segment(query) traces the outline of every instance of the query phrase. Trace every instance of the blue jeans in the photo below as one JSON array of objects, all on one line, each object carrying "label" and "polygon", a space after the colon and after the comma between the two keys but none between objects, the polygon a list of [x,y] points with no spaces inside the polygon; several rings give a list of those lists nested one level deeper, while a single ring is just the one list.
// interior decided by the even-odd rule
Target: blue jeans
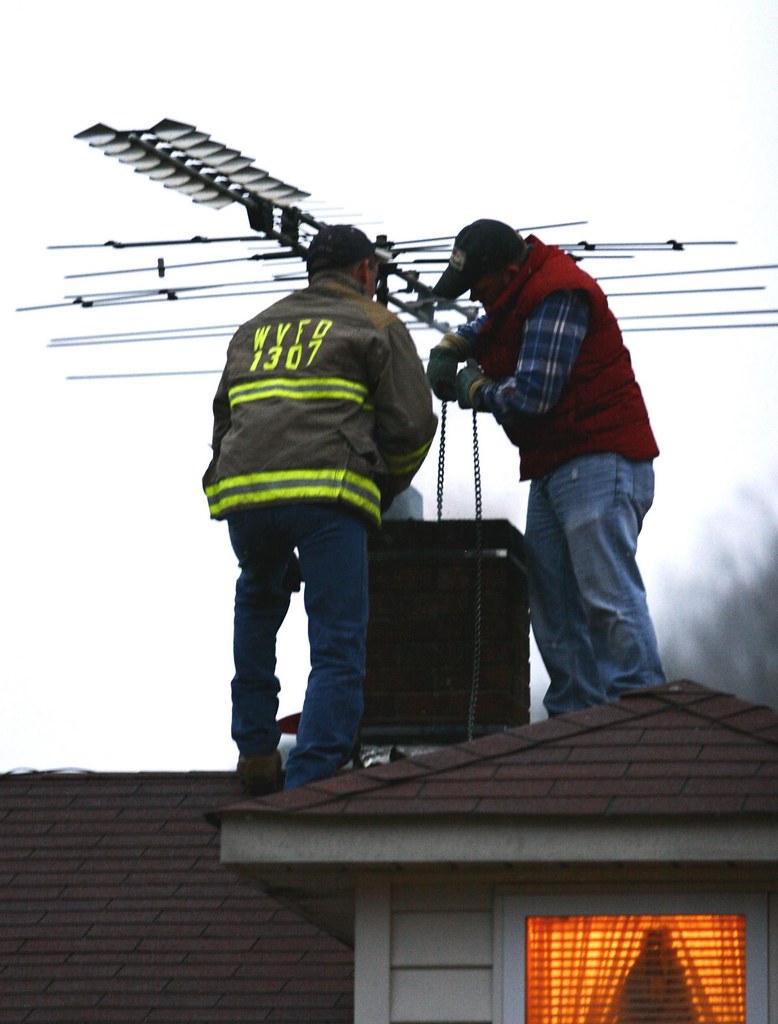
[{"label": "blue jeans", "polygon": [[653,502],[654,479],[652,462],[634,462],[616,454],[606,453],[575,458],[531,484],[526,521],[530,615],[535,638],[551,681],[543,702],[550,716],[617,699],[623,691],[664,682],[654,629],[650,617],[643,583],[636,561],[637,542],[643,519]]},{"label": "blue jeans", "polygon": [[319,778],[330,777],[351,756],[363,710],[363,687],[368,606],[367,527],[360,519],[332,504],[300,503],[239,511],[228,516],[230,538],[240,566],[235,598],[234,643],[235,676],[232,681],[232,735],[241,754],[269,753],[276,749],[281,735],[277,722],[279,682],[276,676],[276,636],[289,608],[290,592],[285,573],[296,548],[304,583],[304,601],[307,614],[311,666],[296,743],[286,765],[286,788],[292,788]]}]

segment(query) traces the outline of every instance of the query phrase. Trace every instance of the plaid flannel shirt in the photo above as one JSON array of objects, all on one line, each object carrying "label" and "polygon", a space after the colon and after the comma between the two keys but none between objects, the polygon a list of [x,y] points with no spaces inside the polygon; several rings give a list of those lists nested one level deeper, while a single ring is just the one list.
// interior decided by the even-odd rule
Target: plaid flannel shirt
[{"label": "plaid flannel shirt", "polygon": [[[478,391],[478,408],[492,413],[500,424],[509,422],[518,415],[540,415],[552,408],[559,399],[570,375],[589,324],[589,306],[585,294],[574,290],[559,290],[546,297],[527,319],[524,326],[522,343],[515,373],[507,378],[486,385]],[[478,331],[487,318],[483,316],[459,328],[458,332],[472,344]]]}]

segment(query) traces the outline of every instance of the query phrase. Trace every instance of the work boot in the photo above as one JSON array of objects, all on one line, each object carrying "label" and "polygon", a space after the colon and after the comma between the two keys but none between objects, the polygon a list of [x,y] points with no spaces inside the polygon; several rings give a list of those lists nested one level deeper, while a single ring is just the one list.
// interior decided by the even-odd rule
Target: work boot
[{"label": "work boot", "polygon": [[245,788],[254,795],[260,795],[277,791],[283,788],[283,778],[281,754],[277,751],[268,754],[240,755],[237,767],[238,774]]}]

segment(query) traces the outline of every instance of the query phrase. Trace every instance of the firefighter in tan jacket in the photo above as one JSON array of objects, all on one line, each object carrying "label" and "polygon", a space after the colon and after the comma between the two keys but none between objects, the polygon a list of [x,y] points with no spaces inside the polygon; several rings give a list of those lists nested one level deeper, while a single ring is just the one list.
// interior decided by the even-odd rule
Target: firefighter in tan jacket
[{"label": "firefighter in tan jacket", "polygon": [[212,518],[227,520],[231,542],[241,568],[235,597],[232,735],[239,749],[238,772],[255,792],[281,785],[275,640],[290,603],[289,569],[297,550],[308,619],[311,666],[296,744],[287,761],[286,788],[331,775],[350,757],[361,716],[368,606],[367,531],[396,496],[407,487],[424,460],[436,429],[429,386],[412,340],[402,322],[373,299],[377,266],[373,243],[357,228],[340,225],[320,229],[307,253],[309,286],[281,300],[239,328],[229,344],[226,365],[214,401],[213,457],[203,480]]}]

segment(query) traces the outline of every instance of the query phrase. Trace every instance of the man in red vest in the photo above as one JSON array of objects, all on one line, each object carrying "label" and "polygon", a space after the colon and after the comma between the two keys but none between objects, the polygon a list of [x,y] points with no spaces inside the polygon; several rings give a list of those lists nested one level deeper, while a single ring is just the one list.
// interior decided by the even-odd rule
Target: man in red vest
[{"label": "man in red vest", "polygon": [[477,220],[457,235],[450,261],[434,292],[450,300],[469,290],[471,300],[481,302],[487,314],[445,336],[431,352],[427,373],[434,393],[442,400],[457,399],[460,407],[493,414],[520,453],[520,478],[531,480],[526,525],[530,610],[534,635],[551,680],[544,702],[550,716],[617,699],[622,692],[665,681],[644,587],[636,562],[637,538],[654,493],[653,460],[659,452],[619,326],[599,285],[569,255],[531,235],[524,239],[512,227],[495,220]]}]

